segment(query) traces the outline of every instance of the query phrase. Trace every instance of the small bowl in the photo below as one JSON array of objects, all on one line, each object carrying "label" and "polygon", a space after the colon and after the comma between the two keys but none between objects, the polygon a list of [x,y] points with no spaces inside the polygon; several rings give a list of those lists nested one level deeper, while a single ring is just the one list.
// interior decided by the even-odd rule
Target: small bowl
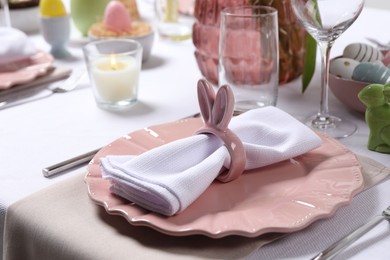
[{"label": "small bowl", "polygon": [[365,87],[371,83],[350,80],[342,78],[329,73],[329,87],[337,99],[347,107],[352,110],[362,113],[366,112],[366,106],[360,101],[358,97],[358,93]]},{"label": "small bowl", "polygon": [[92,40],[98,40],[114,38],[118,38],[131,39],[137,41],[142,45],[143,49],[142,62],[143,62],[147,61],[150,57],[151,56],[151,52],[154,40],[154,35],[155,35],[154,31],[151,31],[149,34],[138,37],[134,36],[116,37],[97,37],[93,35],[89,34],[89,38]]}]

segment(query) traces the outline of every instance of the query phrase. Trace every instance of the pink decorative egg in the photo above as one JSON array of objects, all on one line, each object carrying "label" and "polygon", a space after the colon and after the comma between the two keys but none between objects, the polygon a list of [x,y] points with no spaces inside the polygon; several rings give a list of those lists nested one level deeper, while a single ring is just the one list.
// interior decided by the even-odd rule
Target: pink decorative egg
[{"label": "pink decorative egg", "polygon": [[115,32],[120,32],[129,31],[131,28],[131,23],[132,23],[130,15],[125,6],[119,1],[111,1],[107,6],[105,10],[104,17],[104,23],[107,28]]},{"label": "pink decorative egg", "polygon": [[389,66],[390,64],[390,51],[387,51],[382,60],[382,62],[385,66]]}]

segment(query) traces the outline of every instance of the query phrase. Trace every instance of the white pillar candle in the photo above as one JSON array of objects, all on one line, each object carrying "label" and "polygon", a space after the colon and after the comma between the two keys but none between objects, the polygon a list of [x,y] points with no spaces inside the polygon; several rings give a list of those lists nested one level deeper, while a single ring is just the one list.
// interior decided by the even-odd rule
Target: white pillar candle
[{"label": "white pillar candle", "polygon": [[123,57],[112,55],[110,57],[98,59],[92,63],[91,73],[96,89],[98,95],[105,101],[114,102],[133,98],[136,94],[139,78],[140,69],[135,58],[129,56]]}]

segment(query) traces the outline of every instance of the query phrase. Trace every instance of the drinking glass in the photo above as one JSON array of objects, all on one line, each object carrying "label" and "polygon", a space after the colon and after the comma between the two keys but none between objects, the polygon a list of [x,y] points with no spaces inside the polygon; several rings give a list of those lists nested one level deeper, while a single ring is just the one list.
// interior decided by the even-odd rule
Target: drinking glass
[{"label": "drinking glass", "polygon": [[219,49],[219,86],[229,85],[234,93],[236,112],[243,112],[253,109],[270,105],[276,105],[278,92],[279,70],[278,24],[277,15],[277,11],[275,8],[263,6],[238,6],[224,8],[221,13]]},{"label": "drinking glass", "polygon": [[362,11],[364,4],[364,0],[292,0],[292,4],[293,10],[298,19],[303,25],[309,34],[316,40],[320,50],[322,58],[321,81],[321,92],[320,111],[315,115],[309,118],[306,123],[312,128],[324,132],[333,138],[342,138],[352,135],[357,129],[355,124],[335,116],[329,115],[328,101],[329,61],[331,49],[336,39],[346,30],[352,25]]},{"label": "drinking glass", "polygon": [[192,34],[192,29],[194,21],[193,15],[188,13],[188,10],[182,8],[191,4],[191,2],[180,0],[155,0],[154,3],[155,12],[157,20],[157,30],[159,34],[162,38],[177,42],[187,40],[191,38]]}]

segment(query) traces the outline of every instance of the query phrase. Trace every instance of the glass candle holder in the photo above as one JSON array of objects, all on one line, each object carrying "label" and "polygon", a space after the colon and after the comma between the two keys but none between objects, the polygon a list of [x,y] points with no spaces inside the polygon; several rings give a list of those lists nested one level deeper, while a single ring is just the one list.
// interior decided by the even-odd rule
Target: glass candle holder
[{"label": "glass candle holder", "polygon": [[142,58],[142,45],[136,41],[129,39],[108,39],[106,40],[94,41],[84,46],[83,50],[90,79],[91,84],[96,102],[99,107],[103,109],[114,110],[123,110],[127,109],[136,103],[138,94],[139,80],[141,70]]}]

